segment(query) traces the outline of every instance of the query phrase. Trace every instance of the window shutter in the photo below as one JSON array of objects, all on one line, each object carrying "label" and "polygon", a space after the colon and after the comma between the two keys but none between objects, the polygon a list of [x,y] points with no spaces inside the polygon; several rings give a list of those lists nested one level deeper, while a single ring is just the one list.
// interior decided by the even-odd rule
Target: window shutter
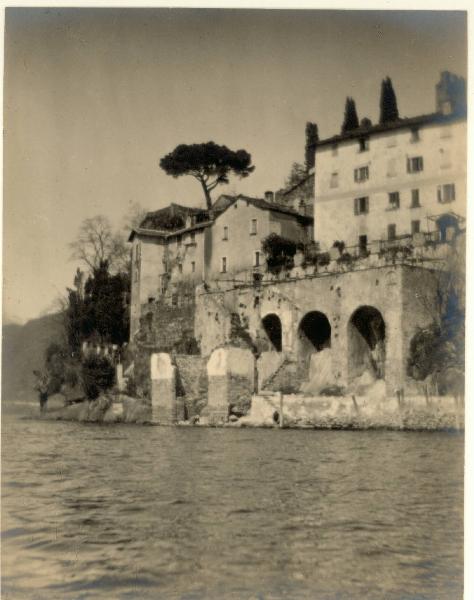
[{"label": "window shutter", "polygon": [[355,198],[354,201],[354,214],[357,215],[359,214],[359,209],[358,198]]}]

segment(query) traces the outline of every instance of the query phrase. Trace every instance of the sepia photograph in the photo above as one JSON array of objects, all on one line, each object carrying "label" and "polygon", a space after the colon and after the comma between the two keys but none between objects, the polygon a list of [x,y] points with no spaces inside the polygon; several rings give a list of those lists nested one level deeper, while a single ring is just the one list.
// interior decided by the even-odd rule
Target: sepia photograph
[{"label": "sepia photograph", "polygon": [[307,8],[116,6],[11,6],[4,8],[3,113],[3,256],[1,385],[1,600],[453,600],[468,598],[466,576],[465,477],[466,315],[468,44],[468,10],[409,10],[325,9]]}]

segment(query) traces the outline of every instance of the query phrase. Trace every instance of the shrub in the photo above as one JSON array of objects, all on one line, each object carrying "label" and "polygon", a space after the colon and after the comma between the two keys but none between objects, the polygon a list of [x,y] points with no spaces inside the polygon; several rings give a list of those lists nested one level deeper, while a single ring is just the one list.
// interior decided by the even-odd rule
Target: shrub
[{"label": "shrub", "polygon": [[293,241],[273,233],[272,233],[262,241],[262,249],[266,256],[267,267],[269,272],[277,274],[284,269],[291,269],[294,265],[294,256],[299,248],[299,245]]},{"label": "shrub", "polygon": [[103,392],[109,389],[114,385],[115,377],[115,368],[107,358],[101,356],[93,355],[86,358],[82,364],[82,379],[85,392],[88,399],[95,400]]},{"label": "shrub", "polygon": [[317,265],[320,266],[326,266],[330,264],[330,255],[328,252],[324,252],[317,255]]}]

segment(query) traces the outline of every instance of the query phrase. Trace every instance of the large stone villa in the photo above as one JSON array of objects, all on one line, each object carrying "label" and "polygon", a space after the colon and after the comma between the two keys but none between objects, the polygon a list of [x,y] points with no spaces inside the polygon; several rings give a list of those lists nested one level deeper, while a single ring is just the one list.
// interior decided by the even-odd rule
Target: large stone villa
[{"label": "large stone villa", "polygon": [[[315,164],[297,184],[276,193],[266,192],[263,198],[223,194],[215,202],[211,211],[173,204],[146,215],[139,227],[131,232],[132,258],[131,343],[135,350],[135,369],[146,391],[150,386],[150,354],[169,353],[179,373],[184,401],[203,392],[198,385],[210,356],[221,348],[238,348],[255,362],[239,369],[235,364],[221,363],[216,372],[233,373],[242,384],[216,395],[209,393],[208,412],[226,416],[226,404],[237,404],[257,390],[304,389],[305,384],[324,372],[320,385],[346,389],[366,372],[384,383],[387,395],[416,392],[419,384],[408,375],[406,367],[410,342],[417,330],[432,323],[440,272],[454,246],[463,245],[466,213],[466,108],[464,80],[444,71],[435,90],[435,112],[376,125],[364,118],[358,128],[314,142],[309,149]],[[269,268],[262,244],[272,233],[295,245],[289,261],[277,269]]]}]

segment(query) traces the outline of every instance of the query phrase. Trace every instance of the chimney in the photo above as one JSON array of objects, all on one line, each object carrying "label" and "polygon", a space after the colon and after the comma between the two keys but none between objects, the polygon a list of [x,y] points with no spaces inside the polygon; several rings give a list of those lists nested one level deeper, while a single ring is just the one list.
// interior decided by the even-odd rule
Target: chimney
[{"label": "chimney", "polygon": [[436,111],[443,114],[465,114],[467,109],[466,92],[466,83],[464,78],[456,76],[448,71],[441,72],[440,80],[436,86]]},{"label": "chimney", "polygon": [[266,191],[264,194],[265,200],[270,203],[273,203],[274,201],[274,193],[271,191]]}]

